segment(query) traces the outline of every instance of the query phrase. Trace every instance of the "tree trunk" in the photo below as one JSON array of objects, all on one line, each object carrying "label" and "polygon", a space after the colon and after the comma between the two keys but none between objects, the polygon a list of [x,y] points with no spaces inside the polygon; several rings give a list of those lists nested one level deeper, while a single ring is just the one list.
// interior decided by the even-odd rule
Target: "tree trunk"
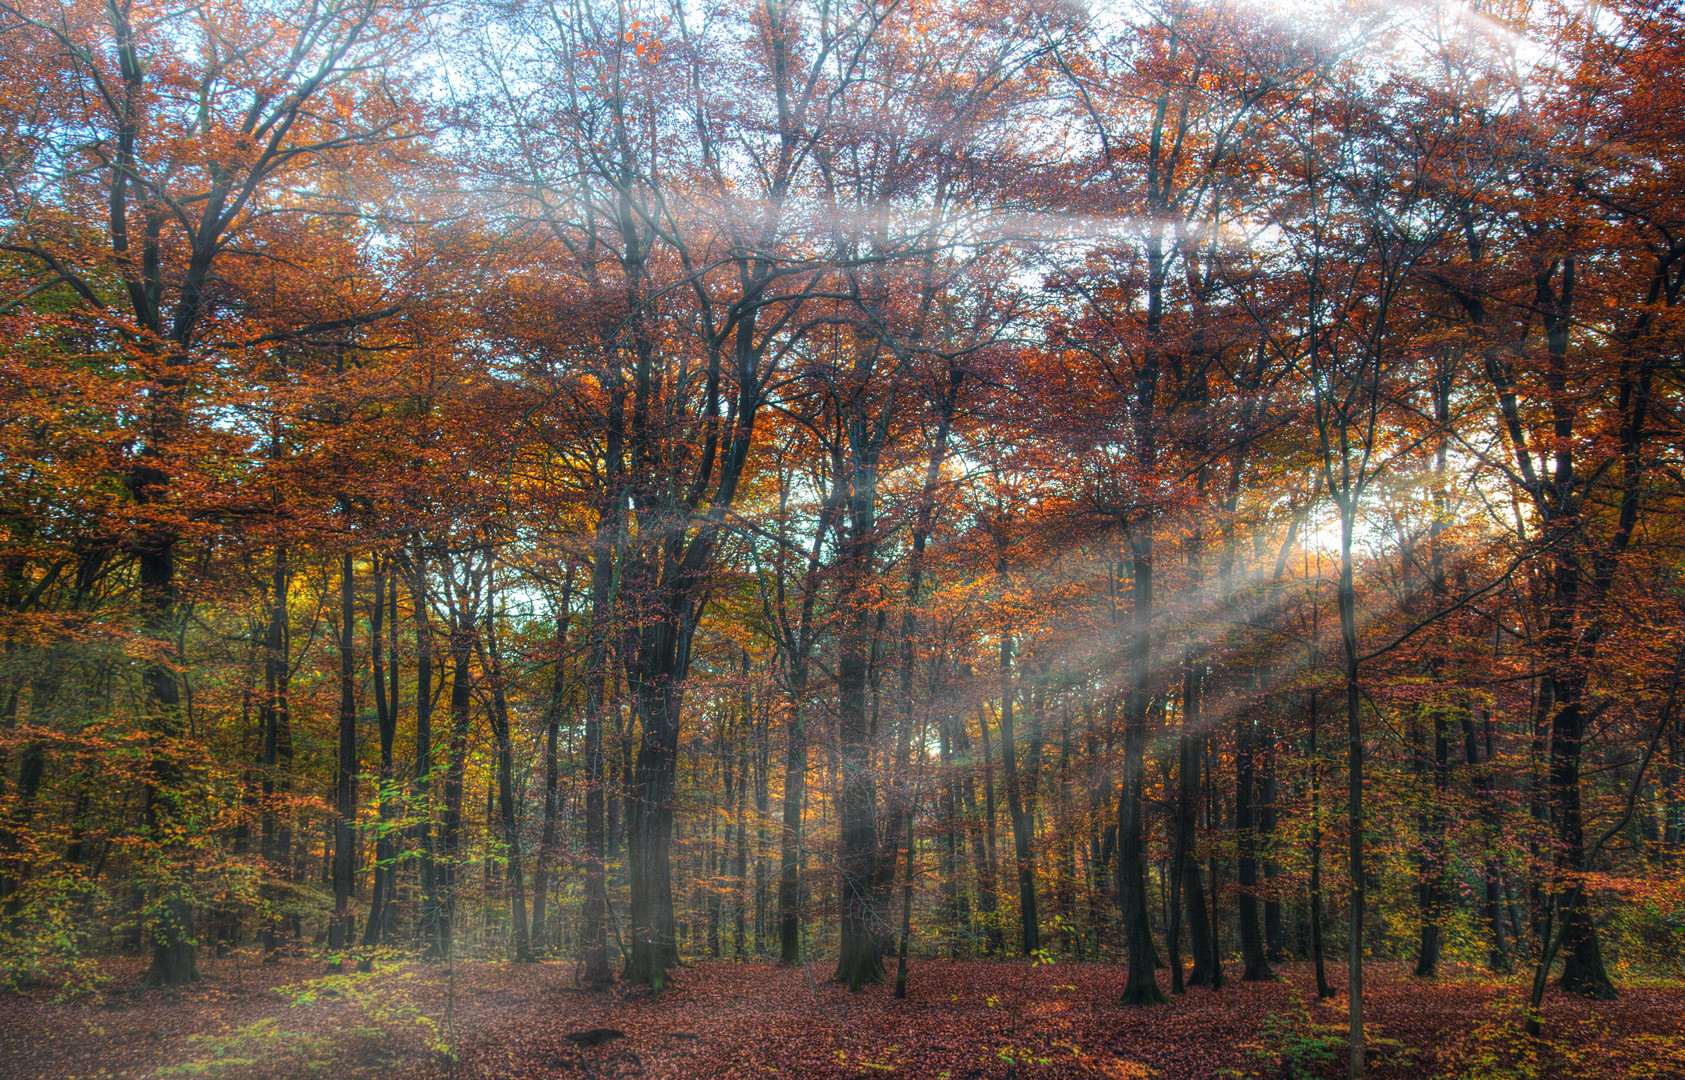
[{"label": "tree trunk", "polygon": [[1156,982],[1156,958],[1152,940],[1146,887],[1144,797],[1146,727],[1151,685],[1151,630],[1154,602],[1153,592],[1154,524],[1150,518],[1138,518],[1129,525],[1133,573],[1131,602],[1130,685],[1125,716],[1123,784],[1118,806],[1118,843],[1117,886],[1128,954],[1128,972],[1121,1000],[1125,1004],[1153,1004],[1165,1000]]},{"label": "tree trunk", "polygon": [[803,703],[792,694],[787,731],[787,736],[778,900],[780,939],[780,964],[792,966],[801,962],[799,872],[806,765],[806,743]]},{"label": "tree trunk", "polygon": [[608,767],[604,751],[604,712],[611,707],[618,709],[607,697],[609,670],[608,640],[613,599],[614,557],[621,521],[618,500],[602,509],[593,547],[590,619],[586,661],[584,754],[586,768],[584,862],[584,897],[580,932],[584,982],[597,987],[612,980],[607,941],[607,884],[606,879]]},{"label": "tree trunk", "polygon": [[978,719],[983,757],[984,811],[980,830],[982,843],[979,848],[980,897],[979,910],[985,921],[985,940],[987,952],[992,955],[1003,949],[1004,937],[998,914],[998,891],[999,873],[996,846],[996,802],[987,715],[979,711]]},{"label": "tree trunk", "polygon": [[[1583,694],[1584,676],[1576,675],[1566,680],[1557,680],[1557,711],[1551,728],[1551,760],[1550,779],[1558,824],[1558,868],[1568,873],[1579,873],[1585,866],[1579,771],[1581,749],[1584,737]],[[1564,991],[1602,1000],[1614,1000],[1617,995],[1603,963],[1599,940],[1582,887],[1574,886],[1559,901],[1564,951],[1560,986]]]},{"label": "tree trunk", "polygon": [[1264,901],[1263,905],[1265,956],[1268,962],[1285,962],[1287,957],[1281,898],[1275,886],[1280,870],[1274,854],[1278,791],[1277,764],[1278,735],[1269,719],[1274,711],[1266,704],[1264,713],[1266,721],[1263,733],[1263,773],[1259,787],[1261,798],[1257,816],[1258,832],[1263,853]]},{"label": "tree trunk", "polygon": [[[142,682],[148,734],[153,745],[146,787],[146,818],[149,835],[169,853],[176,844],[168,839],[184,776],[175,756],[184,750],[176,744],[184,734],[179,685],[172,662],[160,657],[143,665]],[[172,868],[152,926],[152,956],[145,980],[151,986],[176,986],[199,978],[190,873],[183,865]],[[174,532],[158,528],[140,543],[137,560],[144,636],[158,644],[165,657],[175,655],[174,623],[177,594]],[[149,465],[137,468],[136,490],[142,503],[157,501],[167,481],[159,470]],[[153,439],[147,439],[144,460],[151,461],[158,452]],[[166,425],[158,421],[155,432]]]},{"label": "tree trunk", "polygon": [[[371,664],[381,747],[381,764],[378,796],[380,821],[376,844],[374,878],[369,911],[362,942],[365,947],[374,947],[391,934],[392,904],[395,895],[397,851],[391,825],[397,813],[394,749],[397,726],[399,680],[397,657],[397,577],[393,560],[389,558],[383,561],[376,558],[374,566],[374,600],[371,610]],[[392,638],[389,666],[383,650],[383,632],[389,625]]]},{"label": "tree trunk", "polygon": [[[1239,938],[1242,956],[1244,981],[1260,981],[1274,978],[1267,962],[1260,923],[1257,890],[1256,827],[1254,817],[1256,742],[1256,709],[1261,706],[1256,702],[1242,710],[1235,722],[1236,773],[1235,835],[1237,842],[1237,889],[1236,900]],[[1260,679],[1254,667],[1252,682],[1255,693],[1261,691]]]},{"label": "tree trunk", "polygon": [[1430,772],[1434,790],[1432,796],[1424,796],[1426,806],[1421,823],[1423,850],[1419,898],[1421,924],[1417,963],[1413,973],[1418,978],[1436,977],[1440,954],[1441,924],[1443,920],[1443,839],[1441,835],[1445,826],[1444,802],[1447,797],[1448,741],[1444,710],[1436,704],[1432,709],[1433,743],[1431,764],[1421,772]]},{"label": "tree trunk", "polygon": [[838,666],[839,702],[839,767],[842,850],[840,868],[841,939],[835,979],[857,992],[864,984],[883,982],[886,977],[876,924],[872,884],[876,876],[875,780],[873,776],[866,699],[869,644],[870,610],[862,600],[847,617]]},{"label": "tree trunk", "polygon": [[334,910],[330,924],[328,944],[331,964],[336,970],[341,962],[340,953],[351,943],[352,917],[349,909],[353,871],[356,783],[357,765],[354,634],[355,619],[354,556],[347,550],[341,555],[339,647],[340,665],[340,693],[333,872]]},{"label": "tree trunk", "polygon": [[442,957],[450,957],[456,925],[458,891],[464,862],[462,833],[473,680],[470,665],[474,650],[474,631],[471,614],[462,609],[459,597],[452,615],[450,643],[452,681],[449,707],[451,719],[448,759],[444,779],[445,797],[442,854],[438,875],[441,897],[438,918],[438,938]]},{"label": "tree trunk", "polygon": [[747,897],[747,868],[748,858],[747,835],[747,799],[749,783],[749,742],[746,729],[751,722],[748,712],[748,694],[745,693],[745,709],[739,723],[739,752],[738,787],[733,815],[736,828],[736,845],[733,869],[733,898],[735,905],[735,928],[734,959],[739,962],[745,960]]},{"label": "tree trunk", "polygon": [[[679,963],[670,863],[682,681],[686,665],[680,650],[688,651],[690,625],[681,625],[668,609],[637,634],[637,652],[631,689],[641,730],[627,806],[627,861],[631,897],[627,921],[631,942],[624,973],[626,980],[658,992],[665,986],[667,969]],[[645,589],[652,585],[640,577],[648,569],[628,571]]]},{"label": "tree trunk", "polygon": [[[1511,968],[1506,940],[1505,923],[1500,909],[1501,879],[1501,866],[1494,852],[1489,849],[1484,864],[1483,908],[1489,935],[1488,966],[1494,973],[1508,973]],[[1471,775],[1471,784],[1480,808],[1481,821],[1486,835],[1483,840],[1489,847],[1495,834],[1496,808],[1492,805],[1491,778],[1490,771],[1482,757],[1472,713],[1466,709],[1461,714],[1465,764]]]},{"label": "tree trunk", "polygon": [[427,568],[424,549],[418,544],[409,568],[411,599],[417,651],[415,760],[412,793],[421,890],[419,920],[425,958],[442,960],[445,950],[439,873],[436,858],[436,835],[431,797],[433,766],[433,737],[431,729],[433,702],[433,643],[428,598]]},{"label": "tree trunk", "polygon": [[[574,566],[568,565],[556,614],[555,655],[546,721],[543,756],[544,810],[539,854],[534,872],[531,934],[534,952],[548,952],[551,936],[548,908],[551,869],[555,864],[558,840],[559,732],[571,701],[567,662],[568,634],[571,623]],[[601,889],[601,805],[599,801],[595,837],[597,844],[596,888]],[[591,840],[590,817],[588,809],[586,848],[587,873],[586,908],[590,907],[590,856]],[[582,945],[587,936],[590,922],[587,912],[582,911],[581,924]],[[599,768],[601,761],[600,724],[597,732],[596,757]],[[597,914],[597,933],[602,933],[602,915],[599,907]],[[590,761],[591,747],[587,744],[586,755]],[[606,953],[602,963],[606,972]]]},{"label": "tree trunk", "polygon": [[[1218,986],[1217,957],[1205,900],[1205,892],[1196,850],[1198,803],[1203,736],[1198,734],[1203,692],[1204,664],[1195,660],[1183,675],[1182,730],[1178,737],[1178,776],[1176,834],[1173,849],[1173,874],[1177,875],[1182,902],[1186,913],[1194,967],[1186,982],[1192,986]],[[1173,958],[1174,975],[1179,974],[1180,958]]]},{"label": "tree trunk", "polygon": [[1020,897],[1021,953],[1029,957],[1040,948],[1032,851],[1031,820],[1025,808],[1016,758],[1014,722],[1014,690],[1011,669],[1013,644],[1010,632],[1003,630],[1000,641],[1000,720],[1002,769],[1014,839],[1015,861]]},{"label": "tree trunk", "polygon": [[[288,597],[291,576],[286,547],[276,548],[269,591],[269,608],[265,639],[265,695],[260,711],[263,726],[261,847],[268,876],[285,879],[290,876],[291,833],[287,817],[276,812],[277,800],[288,795],[292,752],[288,687],[291,676]],[[278,919],[266,920],[259,936],[266,964],[279,961],[280,929]]]},{"label": "tree trunk", "polygon": [[1364,909],[1365,899],[1363,835],[1364,821],[1363,788],[1364,743],[1361,722],[1361,696],[1355,604],[1354,565],[1352,553],[1355,509],[1350,493],[1342,508],[1341,565],[1337,593],[1343,650],[1348,753],[1349,895],[1348,962],[1348,1077],[1355,1080],[1363,1075],[1365,1059],[1363,996]]},{"label": "tree trunk", "polygon": [[[1318,751],[1318,693],[1312,690],[1309,700],[1310,735],[1309,739],[1310,825],[1310,854],[1309,899],[1313,963],[1315,968],[1318,998],[1325,1001],[1334,995],[1326,977],[1323,934],[1324,922],[1324,903],[1322,881],[1323,841],[1319,804],[1320,794]],[[1313,628],[1312,667],[1314,672],[1317,662]]]},{"label": "tree trunk", "polygon": [[497,746],[497,801],[506,852],[506,880],[510,888],[510,909],[514,942],[513,959],[518,963],[527,963],[533,960],[527,917],[524,864],[519,823],[514,798],[512,733],[504,681],[504,672],[494,619],[497,605],[488,602],[486,616],[486,632],[483,644],[492,690],[492,718]]}]

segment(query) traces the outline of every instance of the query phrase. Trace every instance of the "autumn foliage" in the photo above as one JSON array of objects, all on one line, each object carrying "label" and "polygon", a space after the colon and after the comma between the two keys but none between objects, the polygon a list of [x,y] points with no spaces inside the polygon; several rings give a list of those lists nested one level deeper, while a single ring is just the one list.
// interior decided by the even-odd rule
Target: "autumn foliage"
[{"label": "autumn foliage", "polygon": [[[581,1],[0,0],[0,940],[7,1026],[105,1000],[142,1011],[194,1003],[161,1056],[98,1041],[54,1059],[71,1076],[100,1067],[468,1071],[476,1075],[733,1075],[735,1049],[801,1023],[801,1037],[752,1061],[788,1075],[1674,1075],[1685,911],[1685,630],[1680,409],[1685,273],[1685,21],[1667,4],[1065,3],[726,0],[699,8]],[[567,1001],[565,1024],[536,1016],[539,993]]]}]

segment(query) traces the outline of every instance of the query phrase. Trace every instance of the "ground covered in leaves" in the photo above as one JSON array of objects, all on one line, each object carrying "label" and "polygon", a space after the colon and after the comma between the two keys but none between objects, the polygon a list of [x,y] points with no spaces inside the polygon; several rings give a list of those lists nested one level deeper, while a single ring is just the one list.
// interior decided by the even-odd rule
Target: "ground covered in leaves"
[{"label": "ground covered in leaves", "polygon": [[[935,1080],[1012,1077],[1204,1078],[1343,1076],[1344,999],[1318,1004],[1308,968],[1290,965],[1282,981],[1191,992],[1160,1007],[1119,1007],[1123,970],[1110,965],[916,961],[906,1001],[881,986],[856,995],[823,981],[825,971],[711,963],[676,972],[673,985],[658,997],[577,989],[572,964],[382,964],[369,974],[324,975],[320,961],[293,960],[268,966],[228,957],[204,961],[205,980],[176,993],[142,989],[138,962],[111,963],[98,990],[70,999],[47,985],[0,998],[0,1078],[288,1077],[517,1078],[555,1077],[744,1078],[914,1077]],[[1627,984],[1617,1002],[1594,1004],[1550,995],[1543,1042],[1520,1035],[1521,987],[1468,972],[1424,984],[1393,965],[1370,969],[1371,1075],[1378,1078],[1685,1077],[1685,983]]]}]

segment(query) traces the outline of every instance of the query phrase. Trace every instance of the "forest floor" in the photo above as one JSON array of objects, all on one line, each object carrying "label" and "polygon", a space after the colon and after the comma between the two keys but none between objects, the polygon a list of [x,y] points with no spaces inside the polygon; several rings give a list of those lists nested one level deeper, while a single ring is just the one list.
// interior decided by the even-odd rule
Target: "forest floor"
[{"label": "forest floor", "polygon": [[[682,969],[659,997],[580,991],[570,962],[518,966],[473,960],[454,967],[393,962],[370,973],[325,976],[319,959],[265,965],[227,957],[202,961],[203,980],[178,992],[142,989],[139,961],[107,962],[98,991],[63,1001],[46,985],[0,997],[0,1078],[68,1080],[200,1076],[271,1080],[290,1077],[521,1080],[540,1077],[759,1078],[915,1077],[924,1080],[1017,1077],[1102,1077],[1125,1080],[1221,1077],[1304,1078],[1344,1076],[1344,997],[1317,1004],[1309,965],[1287,965],[1282,981],[1196,990],[1150,1009],[1118,1006],[1124,970],[1110,964],[913,961],[907,999],[896,1001],[887,985],[856,994],[822,980],[828,971],[713,962]],[[1619,1001],[1593,1004],[1552,993],[1546,998],[1546,1040],[1527,1040],[1518,1029],[1522,984],[1460,970],[1425,984],[1398,965],[1375,964],[1366,973],[1373,1078],[1685,1078],[1685,982],[1624,985]],[[568,1038],[596,1029],[620,1033],[580,1047]]]}]

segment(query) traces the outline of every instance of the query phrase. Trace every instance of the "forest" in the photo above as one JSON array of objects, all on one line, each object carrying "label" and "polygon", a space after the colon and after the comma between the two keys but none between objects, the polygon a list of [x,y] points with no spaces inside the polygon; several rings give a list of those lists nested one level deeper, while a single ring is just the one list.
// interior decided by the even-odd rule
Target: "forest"
[{"label": "forest", "polygon": [[1685,1077],[1685,84],[1685,9],[1649,0],[0,0],[0,1076],[809,1077]]}]

